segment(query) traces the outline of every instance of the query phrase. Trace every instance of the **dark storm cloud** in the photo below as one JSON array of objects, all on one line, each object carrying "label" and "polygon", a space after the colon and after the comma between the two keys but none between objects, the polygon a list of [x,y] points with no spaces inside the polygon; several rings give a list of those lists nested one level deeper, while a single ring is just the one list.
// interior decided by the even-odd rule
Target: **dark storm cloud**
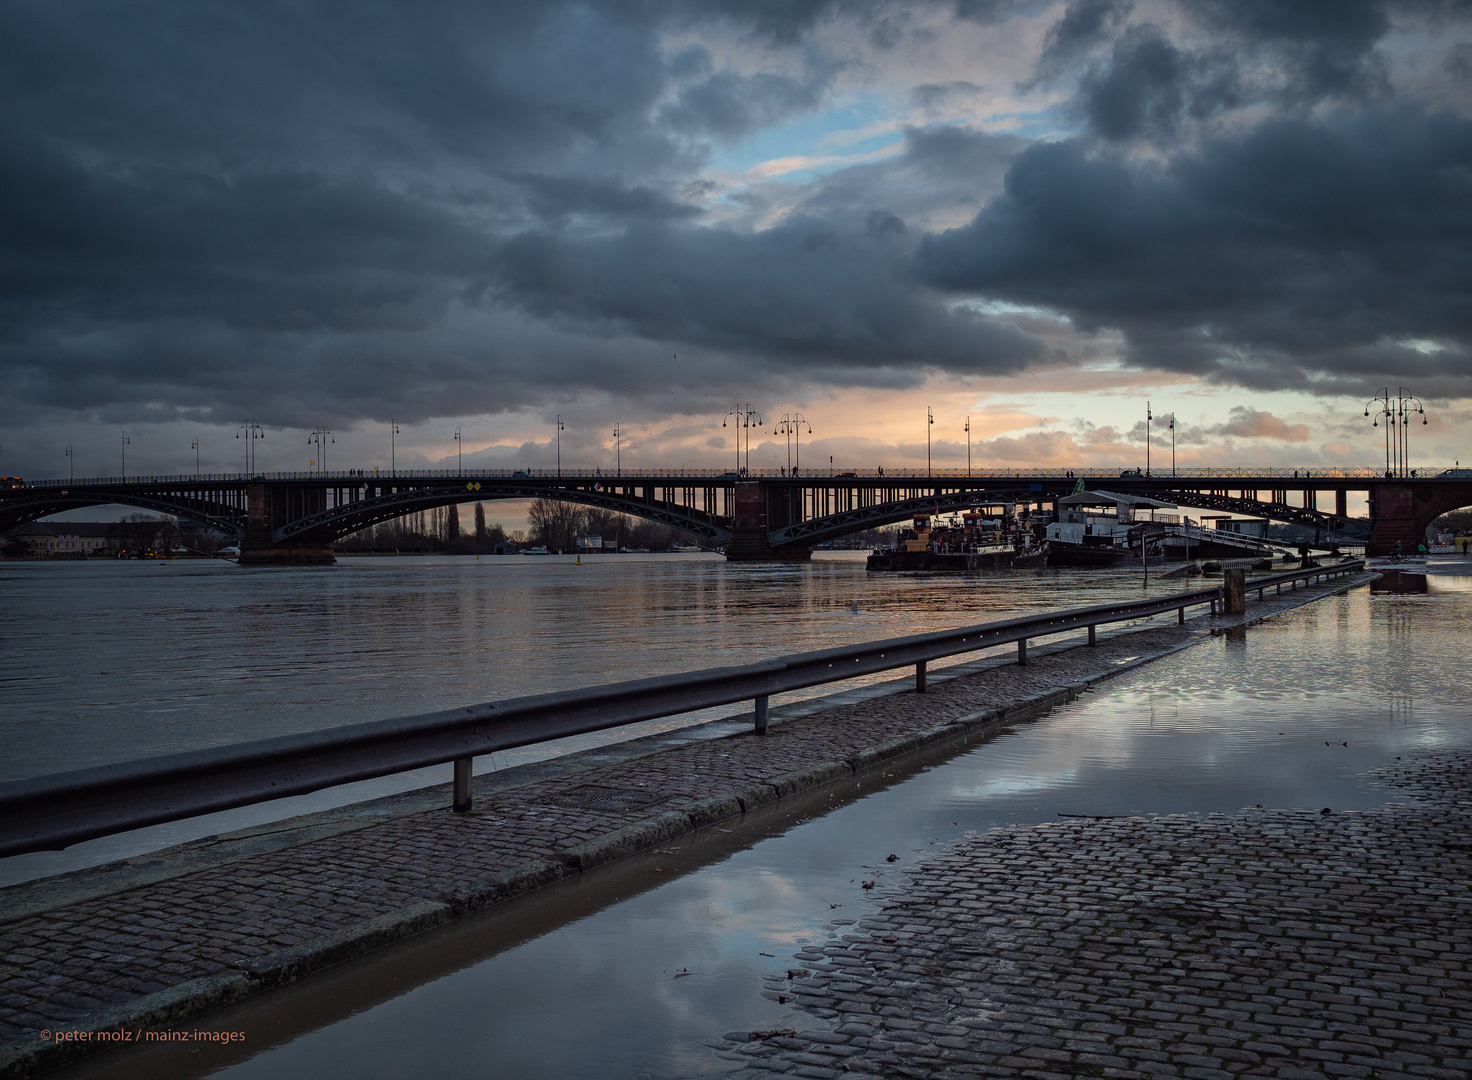
[{"label": "dark storm cloud", "polygon": [[904,225],[894,215],[877,212],[851,229],[831,219],[797,218],[753,236],[724,229],[629,228],[618,236],[574,240],[547,233],[526,233],[508,242],[497,257],[501,295],[539,318],[570,321],[600,332],[629,333],[652,340],[683,340],[714,348],[750,354],[758,366],[784,367],[794,362],[840,362],[862,367],[933,365],[953,370],[1015,371],[1041,354],[1041,345],[1009,325],[983,319],[962,308],[947,310],[909,279],[906,251],[894,246],[905,237]]},{"label": "dark storm cloud", "polygon": [[[415,418],[536,406],[584,393],[650,395],[698,368],[713,390],[749,380],[906,386],[937,370],[1007,372],[1066,359],[976,301],[999,299],[1063,310],[1084,328],[1121,328],[1137,362],[1264,385],[1349,386],[1383,372],[1467,372],[1467,120],[1395,95],[1380,50],[1397,18],[1466,34],[1466,4],[1182,0],[1168,19],[1160,4],[1081,0],[1061,8],[1038,65],[1038,80],[1073,96],[1045,124],[1076,118],[1077,137],[1048,145],[953,125],[908,130],[893,155],[793,183],[722,189],[714,154],[824,106],[835,87],[929,32],[911,5],[887,0],[639,0],[623,4],[427,1],[418,5],[84,1],[61,6],[0,0],[0,365],[10,422],[72,411],[112,419],[223,418]],[[936,0],[932,10],[991,26],[1048,10],[1045,0]],[[922,107],[957,108],[993,74],[948,71],[907,92]],[[1449,41],[1436,78],[1454,87],[1462,56]],[[754,63],[739,70],[711,59],[717,41]],[[867,40],[868,56],[830,55],[841,40]],[[815,34],[838,21],[856,33]]]},{"label": "dark storm cloud", "polygon": [[[1262,386],[1357,390],[1393,371],[1432,380],[1445,391],[1472,392],[1472,304],[1472,120],[1406,106],[1365,112],[1268,120],[1242,135],[1217,137],[1162,164],[1075,141],[1030,147],[1009,171],[1004,193],[969,225],[923,242],[917,260],[923,278],[941,287],[1065,311],[1084,329],[1116,327],[1126,332],[1129,358],[1140,364]],[[1441,352],[1408,343],[1428,338]]]},{"label": "dark storm cloud", "polygon": [[[746,75],[728,70],[711,73],[683,88],[675,101],[661,109],[661,120],[671,129],[682,134],[707,134],[729,140],[811,109],[825,96],[837,71],[837,65],[819,60],[809,64],[803,78],[765,72]],[[681,58],[681,67],[705,68],[709,66],[708,55],[704,64],[688,50]]]},{"label": "dark storm cloud", "polygon": [[1161,142],[1174,138],[1185,120],[1203,120],[1221,111],[1241,104],[1244,96],[1236,67],[1228,56],[1218,51],[1189,51],[1178,48],[1158,28],[1146,25],[1131,28],[1116,41],[1109,63],[1089,71],[1081,81],[1079,104],[1091,130],[1114,142],[1147,137]]}]

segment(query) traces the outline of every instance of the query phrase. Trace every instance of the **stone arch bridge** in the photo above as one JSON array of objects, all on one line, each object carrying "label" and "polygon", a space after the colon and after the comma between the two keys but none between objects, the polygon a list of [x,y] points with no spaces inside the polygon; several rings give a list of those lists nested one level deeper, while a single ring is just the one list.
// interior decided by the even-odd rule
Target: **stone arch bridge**
[{"label": "stone arch bridge", "polygon": [[1370,511],[1369,554],[1388,554],[1397,541],[1414,550],[1430,521],[1446,511],[1472,505],[1472,469],[1397,477],[1367,469],[1192,469],[1166,475],[1102,469],[938,470],[872,470],[789,475],[773,469],[745,474],[684,470],[650,470],[617,474],[541,470],[291,473],[248,475],[160,476],[29,482],[11,480],[0,486],[0,531],[61,511],[103,504],[122,504],[202,522],[238,539],[244,564],[331,562],[333,542],[364,528],[414,512],[463,502],[548,498],[594,506],[680,528],[735,561],[806,560],[814,546],[853,532],[904,520],[919,511],[943,512],[981,506],[1051,510],[1056,499],[1084,486],[1152,497],[1196,509],[1257,516],[1314,528],[1321,536],[1344,535],[1350,494],[1367,494]]}]

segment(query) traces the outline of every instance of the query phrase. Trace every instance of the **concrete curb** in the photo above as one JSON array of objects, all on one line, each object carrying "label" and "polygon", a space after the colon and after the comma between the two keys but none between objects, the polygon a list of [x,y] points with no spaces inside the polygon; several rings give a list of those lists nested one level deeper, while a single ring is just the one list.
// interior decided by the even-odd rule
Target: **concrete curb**
[{"label": "concrete curb", "polygon": [[[1153,661],[1214,639],[1220,626],[1260,621],[1366,582],[1361,577],[1331,589],[1302,596],[1301,603],[1229,622],[1213,621],[1211,632],[1155,649],[1103,673],[997,708],[985,709],[910,735],[887,740],[840,761],[826,762],[683,805],[558,853],[558,862],[536,861],[447,891],[440,900],[422,902],[366,921],[346,930],[240,963],[239,970],[187,982],[109,1009],[85,1023],[66,1030],[87,1032],[140,1031],[190,1018],[535,891],[543,887],[708,826],[883,765],[914,752],[948,742],[970,741],[1002,725],[1032,718],[1073,700],[1092,686]],[[32,1076],[62,1066],[116,1044],[111,1041],[54,1042],[37,1036],[0,1048],[0,1080]]]}]

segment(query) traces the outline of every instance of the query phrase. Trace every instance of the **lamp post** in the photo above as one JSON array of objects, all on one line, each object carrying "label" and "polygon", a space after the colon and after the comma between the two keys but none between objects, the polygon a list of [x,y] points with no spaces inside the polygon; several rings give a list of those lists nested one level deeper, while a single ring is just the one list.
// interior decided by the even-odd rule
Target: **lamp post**
[{"label": "lamp post", "polygon": [[931,407],[927,405],[927,476],[932,476],[931,457],[931,430],[935,422]]},{"label": "lamp post", "polygon": [[559,413],[556,418],[556,433],[557,455],[557,475],[559,479],[561,475],[560,466],[560,434],[565,428]]},{"label": "lamp post", "polygon": [[246,441],[245,452],[245,470],[247,475],[253,475],[255,463],[255,442],[264,439],[264,431],[255,419],[248,419],[239,425],[236,437],[240,440],[243,432]]},{"label": "lamp post", "polygon": [[319,474],[325,474],[325,458],[326,452],[325,447],[328,441],[335,442],[331,432],[324,427],[318,427],[313,430],[307,441],[309,445],[315,442],[319,449],[318,468]]},{"label": "lamp post", "polygon": [[801,413],[783,414],[774,432],[781,433],[787,437],[788,465],[788,475],[797,475],[793,468],[792,442],[795,435],[797,444],[797,456],[796,460],[797,470],[800,471],[800,440],[803,426],[807,425],[807,433],[812,434],[811,426]]},{"label": "lamp post", "polygon": [[121,473],[122,479],[126,480],[126,446],[130,444],[130,438],[128,433],[124,429],[121,439],[122,471]]},{"label": "lamp post", "polygon": [[726,413],[721,426],[726,427],[728,418],[736,421],[736,471],[739,476],[742,471],[741,461],[742,445],[742,431],[746,431],[746,464],[749,472],[749,453],[750,429],[754,426],[759,428],[765,421],[750,403],[736,405]]},{"label": "lamp post", "polygon": [[968,479],[971,475],[972,467],[971,462],[970,429],[970,420],[969,415],[965,418],[964,430],[966,434],[967,448],[967,473]]},{"label": "lamp post", "polygon": [[613,434],[615,438],[616,448],[616,476],[621,476],[621,424],[616,423],[614,427]]},{"label": "lamp post", "polygon": [[1413,415],[1420,415],[1423,426],[1428,424],[1421,402],[1404,387],[1398,387],[1398,412],[1400,420],[1398,432],[1401,445],[1400,460],[1401,476],[1410,475],[1409,464],[1409,428]]},{"label": "lamp post", "polygon": [[1176,460],[1175,437],[1175,417],[1173,412],[1169,419],[1169,428],[1171,436],[1171,455],[1172,466],[1171,473],[1173,480],[1176,476]]},{"label": "lamp post", "polygon": [[455,431],[453,437],[457,444],[457,473],[463,477],[463,442],[462,438],[461,427],[457,426]]},{"label": "lamp post", "polygon": [[200,451],[200,440],[197,436],[192,439],[191,448],[195,450],[196,456],[196,480],[200,479],[200,463],[199,459]]},{"label": "lamp post", "polygon": [[[1392,477],[1391,458],[1391,430],[1394,425],[1394,412],[1390,403],[1388,387],[1382,389],[1379,396],[1373,397],[1366,403],[1364,414],[1367,418],[1373,416],[1372,427],[1378,427],[1380,418],[1384,417],[1387,421],[1384,433],[1386,466],[1385,473],[1387,478]],[[1371,403],[1378,407],[1373,415],[1370,410]]]},{"label": "lamp post", "polygon": [[72,444],[67,444],[65,451],[65,455],[69,460],[69,482],[74,482],[74,454]]},{"label": "lamp post", "polygon": [[390,420],[391,436],[391,475],[396,477],[396,436],[399,432],[399,427],[396,421],[392,419]]},{"label": "lamp post", "polygon": [[1147,459],[1146,476],[1149,476],[1151,472],[1150,455],[1151,445],[1151,427],[1152,415],[1149,401],[1147,399],[1147,436],[1146,443]]}]

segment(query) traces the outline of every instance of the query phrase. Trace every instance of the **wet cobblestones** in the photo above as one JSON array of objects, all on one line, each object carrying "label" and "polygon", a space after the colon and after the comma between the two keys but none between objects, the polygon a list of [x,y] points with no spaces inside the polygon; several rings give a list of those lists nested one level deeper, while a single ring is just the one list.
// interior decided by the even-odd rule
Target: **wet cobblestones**
[{"label": "wet cobblestones", "polygon": [[1233,815],[1086,820],[1004,829],[961,841],[907,872],[905,884],[875,893],[877,910],[856,922],[838,921],[829,941],[797,953],[792,967],[769,978],[766,996],[796,1003],[813,1029],[729,1034],[722,1054],[743,1065],[734,1075],[744,1080],[778,1073],[814,1077],[866,1074],[928,1078],[972,1076],[1067,1077],[1468,1077],[1472,1064],[1472,753],[1442,752],[1379,769],[1378,778],[1401,796],[1384,809],[1351,813],[1248,811]]}]

